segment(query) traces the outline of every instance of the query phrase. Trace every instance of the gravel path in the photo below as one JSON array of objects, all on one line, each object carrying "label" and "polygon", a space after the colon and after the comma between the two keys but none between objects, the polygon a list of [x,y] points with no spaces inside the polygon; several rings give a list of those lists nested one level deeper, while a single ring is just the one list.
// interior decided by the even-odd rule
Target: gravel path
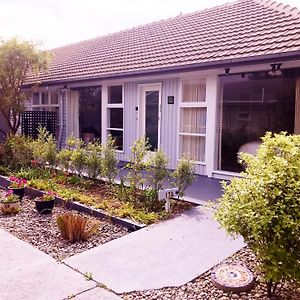
[{"label": "gravel path", "polygon": [[50,255],[56,259],[61,260],[94,247],[125,235],[128,233],[127,229],[113,224],[105,220],[100,220],[100,225],[97,233],[91,237],[88,241],[72,244],[62,238],[56,223],[56,215],[67,212],[67,209],[60,207],[55,207],[52,214],[46,215],[39,214],[35,209],[35,205],[34,201],[27,198],[24,198],[21,204],[21,211],[15,215],[4,215],[0,213],[0,227],[6,230],[15,236],[31,244],[40,250]]},{"label": "gravel path", "polygon": [[[266,287],[263,283],[259,274],[255,274],[256,279],[256,283],[253,289],[249,293],[244,292],[237,294],[231,294],[222,291],[213,286],[210,279],[211,271],[209,271],[194,280],[180,287],[173,287],[156,290],[151,290],[140,292],[125,293],[120,296],[125,300],[136,300],[149,299],[153,300],[157,299],[188,300],[223,300],[232,299],[251,300],[262,299],[266,300],[269,299],[266,295]],[[223,263],[231,263],[244,265],[254,272],[256,261],[255,257],[249,248],[246,247],[224,261]],[[291,285],[282,287],[279,299],[300,300],[300,288]]]}]

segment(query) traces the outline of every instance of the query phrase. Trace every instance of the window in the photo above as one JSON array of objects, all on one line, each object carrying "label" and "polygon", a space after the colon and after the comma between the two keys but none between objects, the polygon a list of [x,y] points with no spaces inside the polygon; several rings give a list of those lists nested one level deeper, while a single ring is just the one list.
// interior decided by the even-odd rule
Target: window
[{"label": "window", "polygon": [[124,133],[123,116],[123,85],[116,85],[114,86],[108,86],[108,93],[107,116],[107,134],[112,136],[116,142],[117,149],[123,151],[123,137]]},{"label": "window", "polygon": [[34,92],[32,95],[32,110],[35,111],[53,111],[57,113],[57,118],[58,122],[57,127],[56,134],[58,137],[59,129],[59,96],[58,92],[54,91],[43,91],[39,92]]},{"label": "window", "polygon": [[180,157],[185,155],[197,162],[201,164],[205,164],[205,154],[206,132],[206,125],[207,111],[205,99],[206,99],[206,81],[199,79],[191,79],[189,80],[183,80],[182,85],[182,97],[180,105],[179,148]]}]

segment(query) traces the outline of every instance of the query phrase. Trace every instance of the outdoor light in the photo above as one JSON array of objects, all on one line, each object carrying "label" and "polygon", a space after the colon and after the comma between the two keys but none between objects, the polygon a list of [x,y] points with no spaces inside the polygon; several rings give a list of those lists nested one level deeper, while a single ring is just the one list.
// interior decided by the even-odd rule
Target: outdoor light
[{"label": "outdoor light", "polygon": [[230,69],[231,68],[226,68],[224,69],[226,77],[228,74],[229,76]]},{"label": "outdoor light", "polygon": [[274,63],[269,66],[271,66],[271,70],[268,73],[268,75],[274,77],[274,76],[278,76],[282,75],[281,67],[282,63]]}]

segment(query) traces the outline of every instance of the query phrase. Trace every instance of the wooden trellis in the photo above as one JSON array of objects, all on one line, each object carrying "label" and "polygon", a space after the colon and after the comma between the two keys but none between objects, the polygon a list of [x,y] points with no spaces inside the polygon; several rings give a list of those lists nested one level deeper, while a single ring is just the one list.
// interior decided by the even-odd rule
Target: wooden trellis
[{"label": "wooden trellis", "polygon": [[56,139],[57,123],[57,112],[47,111],[25,111],[22,115],[22,120],[21,124],[22,134],[29,136],[33,138],[37,138],[39,125],[40,126],[45,127],[49,133],[50,132]]}]

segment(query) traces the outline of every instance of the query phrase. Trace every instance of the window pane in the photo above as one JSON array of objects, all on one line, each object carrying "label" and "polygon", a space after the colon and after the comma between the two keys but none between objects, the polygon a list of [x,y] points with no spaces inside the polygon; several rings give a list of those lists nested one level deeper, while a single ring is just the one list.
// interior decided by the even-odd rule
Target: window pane
[{"label": "window pane", "polygon": [[146,94],[146,107],[145,134],[147,139],[148,137],[150,146],[150,150],[153,151],[158,148],[158,126],[159,104],[159,91],[147,91]]},{"label": "window pane", "polygon": [[51,95],[51,104],[54,105],[58,104],[58,94],[54,92],[52,92]]},{"label": "window pane", "polygon": [[201,102],[205,101],[206,93],[206,85],[203,81],[195,80],[185,80],[184,82],[183,80],[182,95],[182,102]]},{"label": "window pane", "polygon": [[206,132],[206,108],[181,108],[180,123],[180,132],[183,133],[192,133],[205,134]]},{"label": "window pane", "polygon": [[180,136],[180,152],[181,156],[184,155],[188,156],[192,160],[204,162],[205,160],[205,137],[193,136]]},{"label": "window pane", "polygon": [[108,130],[108,136],[109,134],[111,135],[113,139],[115,139],[116,146],[118,150],[123,150],[123,131],[117,130]]},{"label": "window pane", "polygon": [[123,108],[109,108],[108,111],[108,127],[111,128],[117,128],[122,129],[123,127]]},{"label": "window pane", "polygon": [[122,93],[122,86],[109,86],[108,89],[108,103],[111,104],[118,104],[122,103],[122,98],[123,100]]},{"label": "window pane", "polygon": [[35,105],[39,105],[39,93],[35,92],[37,93],[33,93],[33,97],[32,104]]},{"label": "window pane", "polygon": [[46,93],[42,92],[41,95],[41,104],[44,104],[42,105],[48,104],[48,93]]}]

